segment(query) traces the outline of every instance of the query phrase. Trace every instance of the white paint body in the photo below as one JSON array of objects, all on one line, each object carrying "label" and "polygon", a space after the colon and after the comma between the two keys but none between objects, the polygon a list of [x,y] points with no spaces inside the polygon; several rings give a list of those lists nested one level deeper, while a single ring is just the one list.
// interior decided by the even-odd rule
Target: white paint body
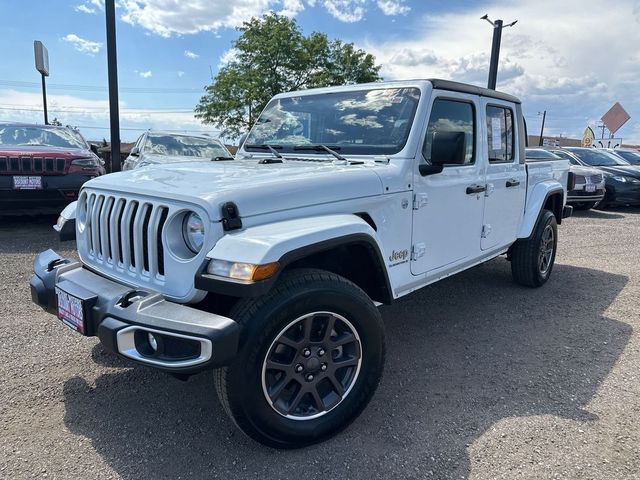
[{"label": "white paint body", "polygon": [[[561,190],[565,201],[569,162],[557,161],[524,164],[523,149],[517,149],[513,163],[490,164],[488,160],[485,109],[487,103],[514,106],[508,102],[455,92],[434,90],[430,81],[385,82],[384,87],[415,87],[421,90],[421,96],[408,140],[401,151],[389,157],[345,155],[349,160],[361,160],[361,164],[345,164],[324,153],[295,155],[302,158],[325,159],[323,163],[284,159],[284,163],[258,164],[259,159],[271,157],[271,153],[239,151],[235,161],[185,163],[157,166],[103,176],[86,183],[78,205],[91,195],[130,199],[169,211],[166,226],[189,210],[196,211],[204,220],[206,228],[204,249],[190,258],[175,252],[173,247],[181,238],[181,229],[165,227],[162,243],[165,254],[165,273],[147,272],[140,266],[122,268],[91,248],[91,241],[78,224],[77,237],[80,257],[85,264],[106,276],[128,285],[152,288],[174,301],[184,303],[200,301],[206,293],[195,289],[193,279],[207,258],[261,264],[276,261],[289,251],[326,240],[356,233],[369,235],[379,247],[384,259],[394,299],[426,285],[502,254],[519,238],[526,238],[531,234],[548,193]],[[432,102],[438,95],[474,102],[476,113],[476,162],[467,166],[446,166],[441,174],[421,176],[417,167],[423,161],[421,151]],[[237,205],[243,226],[240,230],[225,232],[221,224],[221,206],[230,200]],[[487,186],[485,194],[467,195],[466,187],[475,184]],[[284,94],[299,96],[337,90],[333,88]],[[376,224],[376,229],[354,214],[366,212]],[[518,188],[504,188],[507,180],[520,181]],[[525,141],[516,128],[516,147]],[[337,89],[373,88],[367,85],[342,87]],[[399,259],[394,253],[407,251],[407,257]],[[132,217],[133,221],[139,229],[141,220]]]}]

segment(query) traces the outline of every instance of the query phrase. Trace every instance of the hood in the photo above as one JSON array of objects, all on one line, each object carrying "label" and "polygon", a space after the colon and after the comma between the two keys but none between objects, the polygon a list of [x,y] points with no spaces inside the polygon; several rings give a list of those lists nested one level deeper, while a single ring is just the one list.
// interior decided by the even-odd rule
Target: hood
[{"label": "hood", "polygon": [[571,165],[570,168],[570,172],[577,175],[585,176],[589,176],[601,174],[603,172],[599,169],[590,167]]},{"label": "hood", "polygon": [[356,165],[336,165],[329,161],[304,161],[288,160],[283,163],[259,164],[256,159],[245,160],[171,163],[155,165],[99,177],[86,183],[87,187],[110,191],[165,198],[187,203],[193,203],[205,206],[210,213],[212,222],[220,220],[220,206],[227,201],[235,202],[242,217],[307,206],[383,194],[383,188],[380,178],[374,169],[379,167],[372,163]]},{"label": "hood", "polygon": [[90,150],[78,148],[69,148],[46,146],[31,145],[19,146],[6,146],[0,145],[0,156],[19,157],[30,157],[49,156],[59,158],[71,159],[80,158],[85,158],[89,156],[93,157],[94,155]]},{"label": "hood", "polygon": [[612,175],[619,175],[631,177],[636,178],[640,178],[640,166],[629,165],[619,166],[599,166],[598,169]]},{"label": "hood", "polygon": [[142,154],[142,161],[151,163],[156,164],[171,163],[186,162],[208,162],[212,159],[205,157],[189,156],[169,155],[147,154]]}]

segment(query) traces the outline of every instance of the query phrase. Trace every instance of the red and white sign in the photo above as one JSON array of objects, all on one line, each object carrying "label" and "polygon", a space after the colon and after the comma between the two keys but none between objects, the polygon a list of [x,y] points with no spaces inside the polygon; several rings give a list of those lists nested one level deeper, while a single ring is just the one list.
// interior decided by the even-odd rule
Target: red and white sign
[{"label": "red and white sign", "polygon": [[630,119],[629,115],[620,104],[618,101],[613,106],[601,119],[609,131],[613,134],[617,131]]}]

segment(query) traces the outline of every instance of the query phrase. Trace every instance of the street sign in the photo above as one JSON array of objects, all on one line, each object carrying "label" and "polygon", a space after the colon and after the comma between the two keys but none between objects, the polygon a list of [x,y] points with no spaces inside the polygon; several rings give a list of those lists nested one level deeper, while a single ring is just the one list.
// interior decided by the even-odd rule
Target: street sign
[{"label": "street sign", "polygon": [[36,70],[44,76],[49,76],[49,63],[48,52],[47,48],[43,45],[41,41],[34,41],[35,64]]},{"label": "street sign", "polygon": [[622,146],[622,138],[610,138],[608,139],[595,139],[592,146],[596,148],[612,148],[610,149],[618,148]]},{"label": "street sign", "polygon": [[594,141],[595,135],[591,127],[587,127],[584,132],[583,134],[582,141],[582,146],[587,148],[592,146]]},{"label": "street sign", "polygon": [[612,135],[617,131],[630,119],[629,115],[620,104],[618,101],[613,106],[601,119],[606,127],[610,131]]}]

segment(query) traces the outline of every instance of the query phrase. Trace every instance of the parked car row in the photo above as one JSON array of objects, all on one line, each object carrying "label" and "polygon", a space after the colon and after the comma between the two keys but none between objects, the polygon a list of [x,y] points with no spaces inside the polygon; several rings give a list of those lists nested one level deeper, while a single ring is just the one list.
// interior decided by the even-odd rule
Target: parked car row
[{"label": "parked car row", "polygon": [[573,181],[568,192],[568,203],[579,209],[589,209],[594,207],[603,208],[618,206],[640,206],[640,153],[631,150],[623,149],[619,150],[576,147],[546,149],[542,148],[527,148],[527,161],[546,160],[553,158],[569,160]]},{"label": "parked car row", "polygon": [[[89,144],[78,131],[72,128],[59,126],[0,122],[0,215],[11,214],[58,213],[68,204],[77,199],[81,187],[87,180],[107,173],[96,146]],[[123,169],[127,170],[155,164],[176,162],[233,160],[233,156],[222,143],[206,135],[186,135],[163,132],[148,131],[139,137],[129,156],[124,163]]]},{"label": "parked car row", "polygon": [[46,125],[36,125],[16,123],[0,123],[0,214],[47,213],[59,213],[64,206],[77,199],[80,188],[87,180],[104,174],[105,170],[94,146],[90,146],[80,134],[71,128]]}]

